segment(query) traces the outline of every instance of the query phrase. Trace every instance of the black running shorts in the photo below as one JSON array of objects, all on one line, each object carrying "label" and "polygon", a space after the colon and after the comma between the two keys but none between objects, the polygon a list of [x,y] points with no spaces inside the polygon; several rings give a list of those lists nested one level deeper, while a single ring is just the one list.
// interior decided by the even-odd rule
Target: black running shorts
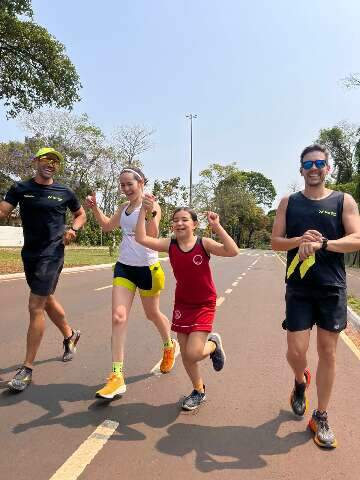
[{"label": "black running shorts", "polygon": [[115,265],[114,271],[113,286],[120,286],[125,288],[134,293],[138,287],[140,296],[145,297],[157,296],[164,287],[165,276],[159,260],[150,266],[132,266],[117,262]]},{"label": "black running shorts", "polygon": [[282,326],[289,331],[293,332],[311,329],[314,324],[330,332],[340,332],[346,328],[347,322],[347,292],[345,288],[333,286],[315,287],[298,287],[287,285],[285,297],[286,303],[286,318]]},{"label": "black running shorts", "polygon": [[27,282],[33,295],[46,296],[53,294],[56,288],[60,274],[62,270],[64,261],[64,257],[57,257],[51,256],[51,257],[23,258],[24,269]]}]

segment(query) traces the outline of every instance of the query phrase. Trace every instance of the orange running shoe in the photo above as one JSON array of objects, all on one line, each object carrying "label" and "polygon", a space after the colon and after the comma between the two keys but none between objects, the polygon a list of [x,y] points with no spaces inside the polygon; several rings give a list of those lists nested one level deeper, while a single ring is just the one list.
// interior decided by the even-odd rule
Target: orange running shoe
[{"label": "orange running shoe", "polygon": [[160,365],[160,372],[164,374],[170,372],[173,367],[175,363],[175,359],[179,348],[178,346],[178,342],[174,339],[172,339],[173,347],[164,349],[163,353],[163,357],[162,361]]},{"label": "orange running shoe", "polygon": [[314,434],[314,442],[319,446],[325,448],[331,449],[337,447],[337,441],[333,432],[328,423],[328,419],[327,412],[320,413],[318,410],[314,410],[314,411],[308,425],[311,430]]},{"label": "orange running shoe", "polygon": [[126,387],[123,375],[119,376],[114,373],[112,373],[108,379],[106,385],[101,389],[96,392],[96,397],[106,399],[112,399],[118,395],[122,394],[126,392]]}]

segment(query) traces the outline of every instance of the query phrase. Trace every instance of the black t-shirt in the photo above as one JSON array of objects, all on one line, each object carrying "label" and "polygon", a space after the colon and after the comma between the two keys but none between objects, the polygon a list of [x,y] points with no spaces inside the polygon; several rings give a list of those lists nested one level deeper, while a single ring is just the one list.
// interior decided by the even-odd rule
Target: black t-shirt
[{"label": "black t-shirt", "polygon": [[[335,240],[343,237],[345,233],[342,219],[344,196],[343,192],[333,191],[330,195],[323,199],[319,200],[312,200],[307,198],[300,192],[290,195],[286,213],[286,236],[290,238],[302,236],[306,231],[310,229],[319,231],[323,236],[331,240]],[[346,277],[344,261],[344,255],[341,253],[319,250],[315,254],[315,262],[297,262],[296,254],[298,253],[298,247],[287,252],[287,270],[286,281],[288,285],[299,286],[329,286],[346,287]]]},{"label": "black t-shirt", "polygon": [[24,236],[24,245],[22,251],[22,256],[27,258],[32,257],[56,256],[60,257],[64,255],[64,251],[63,236],[65,228],[65,219],[66,209],[68,208],[73,212],[77,211],[81,206],[73,191],[69,188],[55,182],[50,185],[37,184],[33,178],[27,181],[19,182],[12,186],[5,196],[4,200],[15,207],[20,203],[20,214],[22,221]]}]

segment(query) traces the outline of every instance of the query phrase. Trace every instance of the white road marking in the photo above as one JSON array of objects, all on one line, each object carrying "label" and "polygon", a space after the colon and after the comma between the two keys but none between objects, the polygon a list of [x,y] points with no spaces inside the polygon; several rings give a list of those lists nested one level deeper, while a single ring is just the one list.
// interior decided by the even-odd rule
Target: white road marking
[{"label": "white road marking", "polygon": [[238,282],[234,282],[233,281],[232,286],[237,286],[238,284]]},{"label": "white road marking", "polygon": [[118,427],[119,423],[111,420],[105,420],[79,447],[59,469],[55,473],[49,480],[76,480],[82,473],[86,467],[103,447]]},{"label": "white road marking", "polygon": [[112,287],[114,285],[108,285],[106,286],[94,289],[94,291],[99,291],[107,289]]},{"label": "white road marking", "polygon": [[0,283],[6,283],[15,281],[20,280],[25,280],[25,278],[16,278],[12,279],[4,280],[0,279]]},{"label": "white road marking", "polygon": [[246,273],[243,273],[242,275],[243,277],[246,276]]},{"label": "white road marking", "polygon": [[230,294],[232,291],[232,289],[227,289],[226,291],[225,289],[225,294]]},{"label": "white road marking", "polygon": [[218,297],[216,301],[216,305],[217,307],[221,305],[225,300],[225,297]]}]

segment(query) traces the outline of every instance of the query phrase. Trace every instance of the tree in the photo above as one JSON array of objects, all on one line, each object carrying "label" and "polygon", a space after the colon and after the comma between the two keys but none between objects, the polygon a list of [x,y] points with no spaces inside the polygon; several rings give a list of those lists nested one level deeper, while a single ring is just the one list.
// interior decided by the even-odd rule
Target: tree
[{"label": "tree", "polygon": [[185,186],[180,184],[180,177],[175,177],[168,180],[155,180],[153,188],[153,194],[155,195],[160,206],[162,215],[160,225],[160,236],[167,236],[171,230],[172,216],[176,207],[186,205],[188,198],[187,190]]},{"label": "tree", "polygon": [[259,172],[249,171],[251,172],[241,171],[240,172],[245,189],[255,197],[257,203],[266,207],[271,207],[276,196],[276,192],[274,187],[272,181]]},{"label": "tree", "polygon": [[317,142],[326,146],[329,151],[334,162],[334,177],[337,184],[341,184],[350,182],[354,174],[358,171],[359,165],[359,158],[358,158],[360,134],[360,129],[356,126],[343,122],[331,128],[321,130]]},{"label": "tree", "polygon": [[119,156],[121,156],[124,164],[136,166],[139,163],[138,156],[153,147],[149,137],[155,132],[139,125],[134,126],[125,126],[117,128],[113,136],[114,148],[119,152]]},{"label": "tree", "polygon": [[199,175],[201,179],[201,181],[193,187],[194,194],[193,195],[193,202],[197,209],[205,211],[208,210],[214,210],[215,206],[215,191],[218,186],[220,181],[224,179],[233,173],[238,171],[234,163],[227,165],[223,165],[216,163],[210,165],[207,169],[202,170]]},{"label": "tree", "polygon": [[357,73],[353,74],[351,74],[347,77],[343,79],[343,84],[348,88],[356,88],[360,86],[360,75]]},{"label": "tree", "polygon": [[[105,136],[101,130],[91,122],[87,114],[75,115],[66,111],[59,111],[50,109],[20,116],[20,122],[24,129],[36,139],[39,146],[49,145],[59,150],[64,154],[65,160],[64,168],[58,178],[72,188],[82,200],[89,191],[97,187],[106,169],[107,157],[109,153],[109,148],[106,144]],[[31,153],[34,155],[37,149]]]},{"label": "tree", "polygon": [[[22,111],[31,112],[44,105],[51,105],[61,108],[70,109],[74,103],[80,99],[78,92],[81,87],[79,77],[73,64],[65,53],[65,47],[44,28],[33,22],[33,13],[30,0],[0,0],[0,99],[4,102],[8,117],[15,117]],[[24,17],[30,19],[25,21]]]}]

